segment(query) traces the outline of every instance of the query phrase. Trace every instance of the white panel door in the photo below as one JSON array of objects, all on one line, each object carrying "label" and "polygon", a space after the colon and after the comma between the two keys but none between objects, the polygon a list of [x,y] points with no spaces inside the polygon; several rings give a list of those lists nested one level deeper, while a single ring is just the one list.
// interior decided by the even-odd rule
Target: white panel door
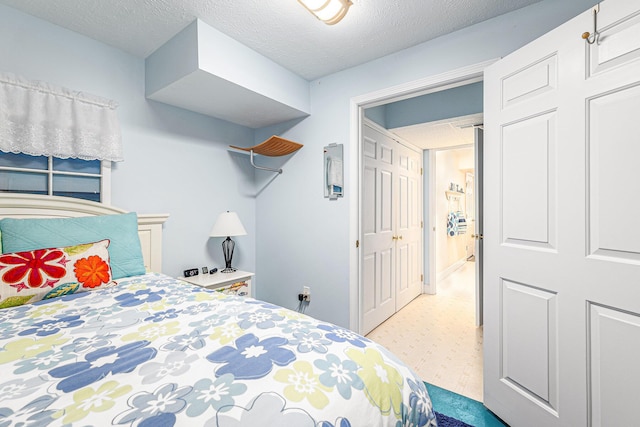
[{"label": "white panel door", "polygon": [[396,142],[367,126],[363,126],[363,150],[362,217],[362,298],[362,334],[367,333],[396,312],[396,263],[395,226],[397,214],[397,201],[398,195],[396,169]]},{"label": "white panel door", "polygon": [[388,318],[421,293],[423,272],[422,205],[422,154],[401,144],[382,131],[365,124],[363,128],[362,237],[362,322],[361,333],[366,334]]},{"label": "white panel door", "polygon": [[584,31],[593,31],[593,12],[586,12],[487,68],[485,75],[484,218],[484,404],[511,426],[618,426],[638,424],[640,335],[640,229],[634,223],[640,212],[640,182],[637,165],[640,154],[637,121],[640,110],[640,1],[608,0],[600,4],[597,21],[600,33],[598,42],[590,45],[580,37]]},{"label": "white panel door", "polygon": [[475,320],[478,327],[483,325],[483,264],[484,260],[483,239],[483,160],[484,132],[482,128],[475,128],[474,131],[474,197],[475,222],[474,229],[475,240],[474,251],[476,259],[475,264],[475,299],[476,305]]},{"label": "white panel door", "polygon": [[396,289],[397,293],[396,304],[396,312],[420,294],[423,280],[423,270],[422,197],[422,153],[418,152],[398,143],[396,148],[398,155],[398,213],[396,227],[396,245],[397,251],[396,272]]}]

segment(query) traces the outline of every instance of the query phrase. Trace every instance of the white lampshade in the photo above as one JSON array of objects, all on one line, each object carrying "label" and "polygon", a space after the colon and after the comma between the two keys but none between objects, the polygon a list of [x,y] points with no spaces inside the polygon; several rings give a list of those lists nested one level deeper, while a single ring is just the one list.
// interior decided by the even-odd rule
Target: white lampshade
[{"label": "white lampshade", "polygon": [[346,14],[349,8],[353,3],[349,0],[297,0],[319,19],[329,25],[337,24]]},{"label": "white lampshade", "polygon": [[242,236],[247,234],[245,229],[236,213],[227,211],[219,214],[213,227],[210,233],[211,238],[212,237]]}]

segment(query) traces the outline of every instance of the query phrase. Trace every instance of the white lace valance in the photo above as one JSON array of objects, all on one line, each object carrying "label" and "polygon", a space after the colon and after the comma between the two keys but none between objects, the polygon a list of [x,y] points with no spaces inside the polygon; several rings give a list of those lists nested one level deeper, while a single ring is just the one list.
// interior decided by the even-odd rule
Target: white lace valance
[{"label": "white lace valance", "polygon": [[117,103],[106,99],[56,86],[41,81],[30,81],[12,74],[0,73],[0,150],[5,152],[52,156],[63,158],[77,158],[87,160],[100,160],[119,161],[123,160],[120,128],[116,113]]}]

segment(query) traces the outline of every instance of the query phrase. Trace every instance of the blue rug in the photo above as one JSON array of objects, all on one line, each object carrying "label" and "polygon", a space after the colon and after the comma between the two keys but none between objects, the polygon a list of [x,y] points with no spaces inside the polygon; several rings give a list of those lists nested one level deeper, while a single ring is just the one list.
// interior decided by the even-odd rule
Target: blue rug
[{"label": "blue rug", "polygon": [[438,427],[473,427],[468,424],[456,419],[442,414],[434,410],[435,413]]},{"label": "blue rug", "polygon": [[431,398],[436,415],[439,427],[505,427],[505,424],[485,407],[482,403],[458,394],[424,382]]}]

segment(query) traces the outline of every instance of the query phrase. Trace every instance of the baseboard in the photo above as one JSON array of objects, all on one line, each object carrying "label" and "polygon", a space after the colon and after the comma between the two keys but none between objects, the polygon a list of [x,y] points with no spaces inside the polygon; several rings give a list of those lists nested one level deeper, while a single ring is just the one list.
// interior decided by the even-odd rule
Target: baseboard
[{"label": "baseboard", "polygon": [[466,262],[466,257],[463,257],[441,272],[436,272],[436,282],[438,282],[446,278],[458,269],[462,267]]}]

